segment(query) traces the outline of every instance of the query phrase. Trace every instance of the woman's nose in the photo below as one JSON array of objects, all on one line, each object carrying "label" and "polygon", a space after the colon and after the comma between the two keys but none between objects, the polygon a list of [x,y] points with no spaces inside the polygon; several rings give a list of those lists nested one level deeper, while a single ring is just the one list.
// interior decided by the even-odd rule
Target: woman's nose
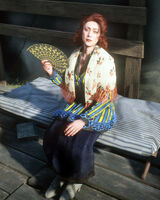
[{"label": "woman's nose", "polygon": [[92,35],[92,31],[90,31],[92,30],[88,31],[88,36],[91,36]]}]

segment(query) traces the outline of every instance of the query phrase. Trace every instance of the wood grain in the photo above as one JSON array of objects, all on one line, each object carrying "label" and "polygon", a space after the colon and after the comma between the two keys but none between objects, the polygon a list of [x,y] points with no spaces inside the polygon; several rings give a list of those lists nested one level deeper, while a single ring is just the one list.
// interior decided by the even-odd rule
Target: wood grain
[{"label": "wood grain", "polygon": [[[142,60],[140,59],[136,59],[128,57],[126,57],[125,67],[124,92],[124,96],[126,96],[132,98],[139,98],[140,79],[141,72],[141,68]],[[143,26],[137,25],[129,25],[127,35],[127,39],[130,40],[134,40],[143,41]],[[129,3],[130,6],[134,6],[136,7],[141,6],[145,6],[145,0],[130,0]]]},{"label": "wood grain", "polygon": [[82,18],[82,16],[85,16],[93,13],[96,12],[103,14],[106,18],[109,21],[117,23],[135,24],[144,25],[146,24],[146,8],[144,7],[139,7],[139,8],[128,6],[108,5],[100,4],[80,3],[59,1],[37,0],[31,0],[33,1],[26,0],[20,1],[22,0],[11,0],[13,1],[7,0],[0,0],[0,10],[3,11],[7,11],[18,12],[34,14],[46,15],[55,16],[65,17],[76,18]]},{"label": "wood grain", "polygon": [[[17,25],[6,24],[0,23],[0,34],[3,35],[26,38],[30,40],[33,40],[41,42],[46,42],[52,44],[61,44],[69,46],[74,46],[72,40],[74,33],[70,32],[67,32],[52,30],[38,28],[21,26]],[[133,57],[142,58],[144,57],[143,52],[144,46],[143,42],[127,40],[123,39],[113,38],[109,37],[111,38],[108,38],[109,46],[109,51],[112,53],[125,56],[129,56]]]}]

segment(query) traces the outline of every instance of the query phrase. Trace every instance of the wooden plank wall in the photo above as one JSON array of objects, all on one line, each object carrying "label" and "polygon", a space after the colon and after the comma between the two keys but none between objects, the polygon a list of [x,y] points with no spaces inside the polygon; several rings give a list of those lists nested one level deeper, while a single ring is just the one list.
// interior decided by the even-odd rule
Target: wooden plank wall
[{"label": "wooden plank wall", "polygon": [[[82,3],[68,2],[41,0],[11,0],[0,0],[0,11],[15,12],[21,13],[32,14],[55,16],[68,18],[79,19],[86,15],[96,12],[98,12],[104,15],[109,23],[124,24],[128,24],[128,29],[127,38],[123,39],[119,38],[111,37],[108,38],[109,46],[109,52],[115,55],[123,56],[125,59],[125,68],[124,83],[120,84],[119,89],[122,95],[134,98],[138,98],[140,81],[141,61],[144,57],[144,46],[142,34],[143,27],[146,23],[146,12],[145,1],[139,0],[141,1],[130,0],[128,6],[108,5],[99,4],[91,3]],[[72,38],[74,33],[71,32],[54,30],[41,28],[23,26],[11,24],[0,23],[0,35],[4,35],[18,37],[41,42],[46,42],[52,44],[61,43],[68,46],[73,47]]]},{"label": "wooden plank wall", "polygon": [[79,3],[59,1],[37,0],[22,0],[24,1],[18,0],[1,0],[0,3],[0,10],[3,11],[8,11],[37,14],[43,15],[56,16],[64,17],[77,18],[81,18],[86,15],[91,14],[95,12],[98,12],[104,15],[108,20],[109,21],[117,23],[137,24],[141,25],[145,25],[146,23],[146,11],[145,7],[138,7],[138,8],[130,6],[105,5],[92,3]]},{"label": "wooden plank wall", "polygon": [[[134,98],[138,98],[139,96],[140,78],[141,73],[141,69],[142,59],[140,58],[127,57],[129,56],[126,57],[125,68],[124,91],[124,95],[127,96]],[[143,41],[143,26],[139,25],[130,25],[128,26],[127,39],[132,40]],[[145,0],[129,0],[130,7],[131,6],[139,7],[143,7],[147,6],[144,4],[146,4]]]}]

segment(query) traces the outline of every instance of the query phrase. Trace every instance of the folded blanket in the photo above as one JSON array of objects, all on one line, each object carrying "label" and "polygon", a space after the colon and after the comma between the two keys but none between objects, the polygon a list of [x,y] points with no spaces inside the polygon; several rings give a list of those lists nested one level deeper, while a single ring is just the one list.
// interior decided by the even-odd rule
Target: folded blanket
[{"label": "folded blanket", "polygon": [[[115,104],[116,112],[118,120],[114,127],[110,130],[102,134],[98,141],[100,143],[118,148],[135,153],[146,156],[152,155],[154,153],[160,148],[160,104],[154,102],[136,99],[127,98],[119,95]],[[39,77],[33,81],[26,84],[25,85],[6,93],[0,95],[0,108],[20,116],[37,121],[44,124],[48,125],[51,123],[53,114],[56,110],[63,108],[66,103],[61,95],[60,88],[55,85],[47,78]]]}]

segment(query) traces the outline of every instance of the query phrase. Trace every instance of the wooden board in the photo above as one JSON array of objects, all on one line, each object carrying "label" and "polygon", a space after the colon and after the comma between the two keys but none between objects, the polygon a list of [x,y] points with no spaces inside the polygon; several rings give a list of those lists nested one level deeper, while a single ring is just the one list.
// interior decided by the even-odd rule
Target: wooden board
[{"label": "wooden board", "polygon": [[94,178],[89,179],[88,184],[95,188],[100,190],[107,194],[112,195],[117,198],[119,199],[126,200],[147,200],[145,199],[154,200],[158,200],[160,197],[160,190],[157,189],[149,186],[145,184],[128,178],[112,171],[96,166],[96,176],[92,177]]},{"label": "wooden board", "polygon": [[[140,59],[136,59],[128,57],[126,57],[125,70],[124,92],[124,96],[126,96],[132,98],[139,98],[140,79],[141,73],[141,68],[142,60]],[[143,41],[143,27],[139,25],[129,25],[127,35],[127,39],[130,40],[134,40]],[[137,7],[140,6],[145,6],[145,0],[129,0],[129,5]]]},{"label": "wooden board", "polygon": [[0,165],[0,188],[7,192],[7,193],[11,194],[13,192],[23,184],[26,182],[27,178],[27,176],[25,176],[1,164]]},{"label": "wooden board", "polygon": [[[7,24],[0,23],[0,34],[3,35],[18,37],[22,38],[26,38],[30,40],[34,40],[40,42],[44,42],[56,44],[60,44],[72,47],[74,46],[72,40],[74,33],[69,32],[65,32],[53,30],[44,29],[31,27],[27,27],[15,25]],[[110,52],[116,54],[125,56],[129,56],[133,57],[142,58],[144,57],[144,44],[143,42],[127,40],[123,39],[114,38],[108,37],[109,49]]]},{"label": "wooden board", "polygon": [[1,200],[5,200],[7,198],[8,194],[4,191],[0,189],[0,198]]},{"label": "wooden board", "polygon": [[80,192],[76,194],[76,199],[79,200],[90,200],[88,199],[93,200],[119,200],[108,195],[98,191],[92,188],[85,185],[83,185],[81,190]]},{"label": "wooden board", "polygon": [[45,200],[45,199],[39,191],[37,191],[29,186],[25,184],[23,185],[15,191],[12,195],[7,198],[7,200]]},{"label": "wooden board", "polygon": [[[138,8],[127,6],[108,5],[100,4],[81,3],[58,1],[36,0],[29,1],[27,0],[11,0],[13,1],[7,0],[0,0],[0,10],[3,11],[21,12],[26,13],[31,13],[43,15],[58,16],[63,17],[78,18],[82,18],[82,16],[88,15],[93,13],[96,12],[100,13],[104,15],[108,21],[119,23],[136,24],[145,25],[146,23],[146,9],[145,7],[141,8],[142,7]],[[112,14],[115,13],[117,14]]]},{"label": "wooden board", "polygon": [[141,69],[141,61],[142,63],[141,59],[138,59],[127,57],[126,60],[125,72],[124,91],[124,96],[126,96],[132,98],[138,98],[139,96],[140,81]]},{"label": "wooden board", "polygon": [[45,166],[45,163],[30,156],[28,156],[28,155],[18,151],[10,147],[0,144],[0,162],[13,169],[21,173],[26,175],[27,176],[31,176],[38,172],[39,170]]}]

